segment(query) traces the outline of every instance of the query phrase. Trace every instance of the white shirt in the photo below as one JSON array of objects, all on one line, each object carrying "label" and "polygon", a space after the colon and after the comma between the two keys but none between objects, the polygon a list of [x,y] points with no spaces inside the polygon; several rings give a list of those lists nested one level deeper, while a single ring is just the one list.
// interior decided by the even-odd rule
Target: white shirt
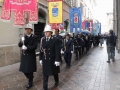
[{"label": "white shirt", "polygon": [[66,39],[66,42],[68,42],[68,39]]},{"label": "white shirt", "polygon": [[31,35],[26,35],[29,37],[32,35],[30,34]]},{"label": "white shirt", "polygon": [[50,37],[46,37],[46,42],[47,40],[48,38],[48,42],[50,40],[51,36]]}]

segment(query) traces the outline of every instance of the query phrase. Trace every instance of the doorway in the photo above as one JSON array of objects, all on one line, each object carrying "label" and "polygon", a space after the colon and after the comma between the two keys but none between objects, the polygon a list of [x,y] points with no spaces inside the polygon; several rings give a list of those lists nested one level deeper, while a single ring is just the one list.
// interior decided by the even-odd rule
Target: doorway
[{"label": "doorway", "polygon": [[39,54],[40,48],[40,41],[43,36],[44,26],[45,28],[46,22],[46,14],[43,10],[39,9],[39,17],[38,24],[34,24],[34,33],[37,37],[38,41],[38,46],[36,52],[36,54]]}]

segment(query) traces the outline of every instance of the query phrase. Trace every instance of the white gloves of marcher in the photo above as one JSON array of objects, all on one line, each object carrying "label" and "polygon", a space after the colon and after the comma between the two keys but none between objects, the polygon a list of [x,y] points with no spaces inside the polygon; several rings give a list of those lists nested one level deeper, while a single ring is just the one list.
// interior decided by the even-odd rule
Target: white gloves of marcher
[{"label": "white gloves of marcher", "polygon": [[60,66],[60,62],[55,61],[55,65],[58,66]]},{"label": "white gloves of marcher", "polygon": [[23,37],[21,38],[22,42],[25,40],[25,37]]},{"label": "white gloves of marcher", "polygon": [[[60,62],[55,61],[55,65],[58,66],[60,66]],[[42,60],[39,61],[40,65],[42,65]]]},{"label": "white gloves of marcher", "polygon": [[61,54],[64,54],[64,51],[61,50]]},{"label": "white gloves of marcher", "polygon": [[42,65],[42,60],[38,61],[40,62],[40,65]]},{"label": "white gloves of marcher", "polygon": [[73,53],[73,51],[70,52]]},{"label": "white gloves of marcher", "polygon": [[27,48],[24,44],[22,47],[23,50],[27,50]]}]

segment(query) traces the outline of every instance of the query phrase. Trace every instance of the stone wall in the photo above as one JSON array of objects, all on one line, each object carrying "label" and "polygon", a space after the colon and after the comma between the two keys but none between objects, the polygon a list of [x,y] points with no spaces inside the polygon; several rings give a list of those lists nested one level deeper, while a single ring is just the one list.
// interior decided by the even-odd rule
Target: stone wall
[{"label": "stone wall", "polygon": [[0,46],[0,67],[6,66],[9,65],[16,63],[20,61],[20,48],[16,45],[10,45],[12,46],[8,45],[10,46]]}]

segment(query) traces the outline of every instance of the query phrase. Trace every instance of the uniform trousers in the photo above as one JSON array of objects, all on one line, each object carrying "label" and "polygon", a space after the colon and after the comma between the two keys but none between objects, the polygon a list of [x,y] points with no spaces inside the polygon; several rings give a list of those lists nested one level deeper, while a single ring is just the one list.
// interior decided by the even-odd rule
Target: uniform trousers
[{"label": "uniform trousers", "polygon": [[33,77],[34,79],[33,73],[24,73],[24,74],[29,81],[28,84],[31,85],[33,84]]},{"label": "uniform trousers", "polygon": [[64,58],[67,66],[70,66],[71,64],[71,60],[72,56],[71,52],[65,52],[64,54]]},{"label": "uniform trousers", "polygon": [[75,48],[76,59],[78,59],[78,54],[80,58],[81,56],[81,47],[77,47],[79,48]]},{"label": "uniform trousers", "polygon": [[[47,75],[43,75],[43,90],[48,90],[48,82],[49,76]],[[53,75],[54,77],[55,83],[59,83],[59,79],[58,74]]]}]

